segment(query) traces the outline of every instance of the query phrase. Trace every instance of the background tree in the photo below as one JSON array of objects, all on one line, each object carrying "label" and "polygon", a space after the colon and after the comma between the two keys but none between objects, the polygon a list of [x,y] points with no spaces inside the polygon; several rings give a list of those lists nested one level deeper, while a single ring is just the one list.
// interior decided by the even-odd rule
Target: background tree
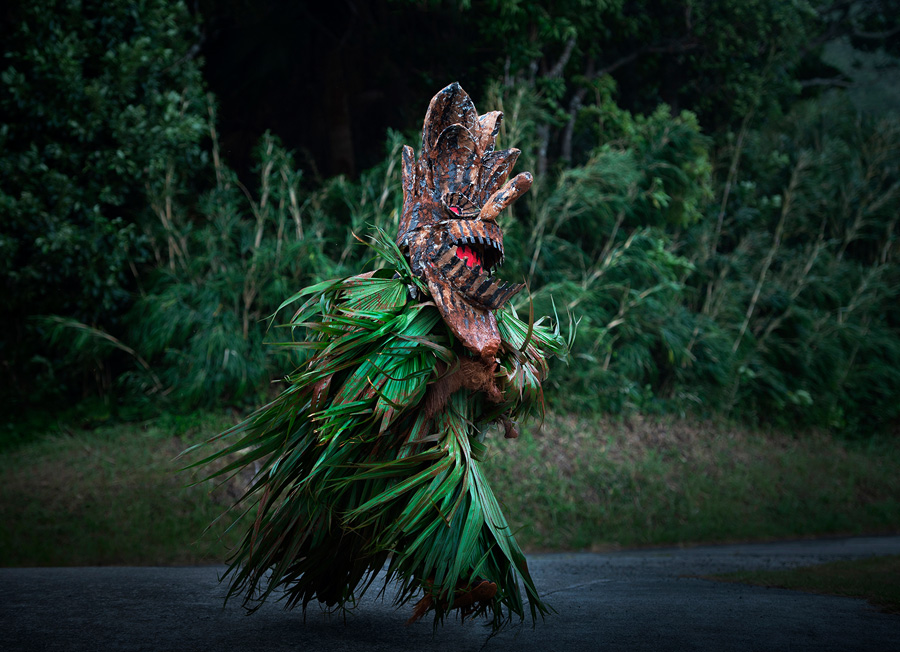
[{"label": "background tree", "polygon": [[264,343],[279,332],[265,320],[292,289],[324,277],[358,272],[366,251],[353,243],[372,223],[393,232],[399,204],[398,147],[414,141],[424,101],[443,85],[458,79],[479,104],[505,111],[501,141],[524,150],[519,166],[537,173],[534,186],[505,223],[513,255],[502,274],[528,281],[537,310],[580,319],[570,366],[552,375],[566,389],[556,400],[586,409],[720,412],[760,421],[826,425],[860,432],[897,422],[898,297],[896,214],[898,128],[881,95],[859,85],[852,57],[896,53],[898,0],[814,2],[670,0],[440,1],[380,0],[365,3],[199,2],[189,10],[178,0],[102,3],[45,0],[6,8],[0,153],[4,306],[10,316],[0,331],[6,398],[40,397],[51,391],[124,397],[153,409],[253,401],[291,362]]},{"label": "background tree", "polygon": [[[139,3],[48,0],[8,4],[0,31],[4,50],[0,112],[0,269],[3,318],[0,328],[0,357],[4,370],[0,393],[13,404],[82,384],[75,378],[56,373],[58,361],[45,348],[47,333],[28,317],[43,314],[60,314],[122,335],[122,317],[131,304],[144,267],[166,262],[179,245],[171,241],[172,251],[155,251],[149,246],[155,232],[168,228],[173,197],[189,194],[206,159],[200,143],[206,131],[202,81],[196,47],[197,31],[184,3],[154,0]],[[97,384],[108,386],[112,381],[112,369],[95,368]]]}]

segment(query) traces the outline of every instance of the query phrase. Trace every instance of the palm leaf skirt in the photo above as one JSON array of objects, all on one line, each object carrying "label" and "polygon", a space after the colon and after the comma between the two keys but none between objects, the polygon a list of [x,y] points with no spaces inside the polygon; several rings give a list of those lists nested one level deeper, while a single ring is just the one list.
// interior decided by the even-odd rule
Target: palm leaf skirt
[{"label": "palm leaf skirt", "polygon": [[557,331],[520,321],[511,309],[496,313],[503,342],[497,379],[507,400],[501,404],[488,403],[482,393],[461,388],[450,396],[442,410],[429,418],[421,405],[428,387],[440,374],[452,372],[463,353],[432,303],[410,300],[410,288],[426,292],[391,242],[383,237],[372,244],[390,266],[365,276],[322,283],[302,291],[284,304],[305,300],[289,325],[300,338],[282,345],[296,347],[304,360],[279,397],[215,439],[230,443],[198,464],[227,460],[213,477],[255,468],[250,488],[238,503],[246,532],[229,563],[230,597],[242,596],[247,606],[254,609],[275,593],[289,607],[305,607],[315,599],[335,608],[352,606],[382,571],[384,584],[397,583],[397,603],[406,603],[424,588],[433,598],[435,625],[444,618],[458,593],[466,590],[475,577],[497,583],[497,593],[483,608],[495,630],[516,616],[524,620],[527,608],[533,621],[549,611],[536,592],[526,561],[482,471],[484,429],[499,419],[516,419],[542,409],[540,382],[546,373],[545,354],[562,355],[566,349]]}]

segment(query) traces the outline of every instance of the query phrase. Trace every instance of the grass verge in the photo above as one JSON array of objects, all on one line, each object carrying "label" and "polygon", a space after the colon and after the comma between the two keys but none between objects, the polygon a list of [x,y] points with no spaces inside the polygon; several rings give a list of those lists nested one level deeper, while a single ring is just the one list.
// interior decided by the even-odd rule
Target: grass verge
[{"label": "grass verge", "polygon": [[761,432],[709,422],[639,417],[622,421],[550,416],[541,428],[529,428],[519,440],[501,440],[492,446],[487,473],[511,523],[523,525],[517,537],[529,549],[607,549],[611,547],[758,540],[822,535],[896,532],[900,519],[900,444],[895,438],[872,439],[865,443],[849,443],[826,433]]},{"label": "grass verge", "polygon": [[[762,433],[708,423],[635,417],[625,421],[551,416],[542,427],[526,428],[521,438],[507,441],[491,433],[486,472],[525,550],[606,549],[618,547],[896,531],[900,518],[900,446],[896,440],[880,439],[853,445],[825,434]],[[233,424],[233,418],[225,415],[166,416],[149,423],[104,425],[91,430],[57,429],[54,433],[0,451],[0,566],[121,564],[142,565],[221,562],[241,532],[224,532],[231,520],[222,518],[204,535],[205,528],[243,492],[244,477],[216,489],[210,482],[188,487],[194,477],[178,471],[187,461],[173,459],[184,449]]]},{"label": "grass verge", "polygon": [[889,613],[900,614],[900,584],[896,581],[900,574],[900,555],[836,562],[787,570],[769,571],[743,571],[709,577],[716,580],[796,590],[808,592],[866,599],[872,604]]},{"label": "grass verge", "polygon": [[70,430],[65,428],[0,454],[0,473],[5,480],[0,486],[0,566],[111,565],[164,565],[222,562],[237,533],[222,534],[229,522],[228,516],[204,534],[206,527],[220,515],[236,496],[233,486],[217,488],[211,483],[189,486],[198,476],[181,471],[187,460],[175,459],[184,449],[232,423],[225,415],[184,417],[165,416],[153,422],[102,426],[92,430]]}]

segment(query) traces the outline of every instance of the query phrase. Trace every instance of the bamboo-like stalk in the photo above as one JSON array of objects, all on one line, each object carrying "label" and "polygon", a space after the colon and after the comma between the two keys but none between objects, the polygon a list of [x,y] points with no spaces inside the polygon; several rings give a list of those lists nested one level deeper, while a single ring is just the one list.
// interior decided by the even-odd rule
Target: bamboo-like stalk
[{"label": "bamboo-like stalk", "polygon": [[774,233],[772,245],[764,261],[741,327],[732,347],[732,354],[737,351],[746,332],[753,315],[771,265],[780,247],[786,221],[790,212],[801,174],[809,164],[809,158],[808,153],[804,152],[799,156],[793,171],[789,185],[784,194],[780,216]]},{"label": "bamboo-like stalk", "polygon": [[[736,354],[739,348],[754,313],[769,270],[781,245],[781,240],[787,218],[790,212],[799,181],[801,172],[809,165],[809,154],[802,151],[794,167],[788,187],[784,192],[779,220],[776,226],[772,244],[764,260],[740,329],[738,335],[732,345],[732,354]],[[730,413],[734,407],[741,382],[741,374],[737,373],[734,378],[726,405],[726,413]]]},{"label": "bamboo-like stalk", "polygon": [[[619,229],[624,221],[625,215],[624,210],[620,210],[617,214],[616,221],[610,234],[599,256],[600,260],[605,260],[613,245]],[[633,237],[633,233],[629,240],[629,243]]]},{"label": "bamboo-like stalk", "polygon": [[276,236],[276,268],[280,259],[283,242],[285,226],[286,197],[282,194],[279,199],[277,214],[278,216],[278,226]]},{"label": "bamboo-like stalk", "polygon": [[[717,216],[717,220],[712,242],[710,248],[710,253],[706,258],[711,258],[716,254],[718,243],[720,237],[728,202],[733,184],[736,181],[740,158],[743,150],[743,145],[755,107],[753,108],[745,116],[742,122],[724,187],[722,198]],[[709,294],[707,291],[707,299]]]},{"label": "bamboo-like stalk", "polygon": [[244,281],[242,291],[242,306],[241,310],[242,332],[244,338],[249,337],[249,326],[252,309],[259,292],[258,266],[258,255],[261,247],[266,222],[269,216],[270,208],[269,199],[272,191],[271,178],[274,165],[274,139],[267,133],[265,137],[265,143],[264,164],[260,174],[261,194],[259,203],[254,202],[252,196],[243,184],[237,183],[246,196],[256,220],[256,229],[253,248],[249,254],[250,260],[250,266],[244,276]]},{"label": "bamboo-like stalk", "polygon": [[168,249],[168,266],[174,271],[178,262],[185,268],[187,261],[187,242],[183,237],[179,237],[175,224],[172,196],[172,186],[174,175],[174,168],[173,163],[169,161],[164,179],[162,204],[152,191],[149,180],[145,185],[152,209],[159,219],[166,234],[166,241]]},{"label": "bamboo-like stalk", "polygon": [[620,247],[618,247],[599,260],[598,264],[594,266],[593,270],[590,274],[585,276],[581,283],[581,287],[582,293],[575,299],[569,302],[566,307],[569,311],[575,308],[584,300],[589,297],[589,290],[618,260],[622,258],[627,251],[631,247],[636,236],[645,231],[642,230],[634,230]]},{"label": "bamboo-like stalk", "polygon": [[302,221],[302,213],[297,196],[296,188],[290,183],[286,168],[284,165],[281,172],[282,179],[288,189],[290,213],[295,225],[296,237],[298,241],[304,240],[304,231]]},{"label": "bamboo-like stalk", "polygon": [[[709,247],[709,252],[704,255],[702,261],[709,260],[715,256],[720,238],[732,186],[736,180],[744,142],[755,107],[744,116],[735,146],[724,186],[712,241]],[[724,266],[720,271],[717,278],[706,284],[704,300],[701,310],[702,315],[709,316],[713,303],[715,293],[727,274],[728,268]],[[689,355],[699,336],[700,330],[699,320],[693,331],[686,349]]]},{"label": "bamboo-like stalk", "polygon": [[212,151],[214,168],[216,176],[217,187],[223,188],[225,184],[224,175],[222,171],[222,165],[216,127],[216,113],[214,99],[214,95],[210,92],[207,96],[207,103],[209,119],[209,128],[212,141]]},{"label": "bamboo-like stalk", "polygon": [[117,338],[102,330],[88,325],[73,319],[56,316],[45,317],[45,319],[65,328],[69,328],[80,331],[95,338],[103,340],[110,343],[113,347],[124,352],[136,360],[141,367],[149,374],[154,386],[154,391],[160,391],[164,388],[162,383],[149,364],[140,354]]},{"label": "bamboo-like stalk", "polygon": [[790,295],[790,300],[785,310],[778,316],[770,320],[763,331],[757,338],[756,349],[762,350],[768,338],[793,312],[795,302],[810,283],[810,273],[818,258],[825,246],[825,232],[827,224],[827,216],[823,216],[817,239],[801,271],[795,286]]},{"label": "bamboo-like stalk", "polygon": [[536,219],[528,244],[531,254],[529,269],[527,277],[529,285],[533,285],[536,268],[543,246],[543,242],[545,231],[550,219],[548,206],[546,201],[542,201],[541,190],[541,185],[542,178],[536,178],[529,194],[529,203],[534,212]]},{"label": "bamboo-like stalk", "polygon": [[862,342],[869,331],[869,324],[871,320],[868,315],[863,318],[862,323],[863,329],[859,337],[855,338],[853,347],[845,365],[841,373],[841,376],[836,385],[840,390],[846,383],[850,373],[854,365]]}]

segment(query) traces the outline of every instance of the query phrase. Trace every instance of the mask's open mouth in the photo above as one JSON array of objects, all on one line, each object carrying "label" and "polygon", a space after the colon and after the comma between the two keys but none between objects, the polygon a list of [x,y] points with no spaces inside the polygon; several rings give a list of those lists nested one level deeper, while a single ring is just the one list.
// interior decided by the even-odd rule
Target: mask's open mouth
[{"label": "mask's open mouth", "polygon": [[496,224],[471,220],[452,220],[447,224],[453,251],[456,257],[464,261],[466,266],[471,269],[477,266],[489,273],[504,262],[504,253],[500,229]]},{"label": "mask's open mouth", "polygon": [[488,310],[496,310],[522,289],[523,285],[502,283],[493,276],[493,269],[503,261],[502,241],[496,224],[459,222],[449,229],[452,240],[437,251],[432,259],[435,271],[452,291],[457,293],[473,305]]},{"label": "mask's open mouth", "polygon": [[472,268],[479,266],[491,273],[493,269],[501,264],[503,257],[499,246],[492,242],[488,244],[482,245],[475,243],[461,244],[457,246],[455,252],[457,257],[464,261],[467,267]]},{"label": "mask's open mouth", "polygon": [[464,261],[467,267],[471,268],[477,265],[482,265],[482,260],[477,251],[476,251],[467,245],[457,246],[456,252],[456,256]]}]

